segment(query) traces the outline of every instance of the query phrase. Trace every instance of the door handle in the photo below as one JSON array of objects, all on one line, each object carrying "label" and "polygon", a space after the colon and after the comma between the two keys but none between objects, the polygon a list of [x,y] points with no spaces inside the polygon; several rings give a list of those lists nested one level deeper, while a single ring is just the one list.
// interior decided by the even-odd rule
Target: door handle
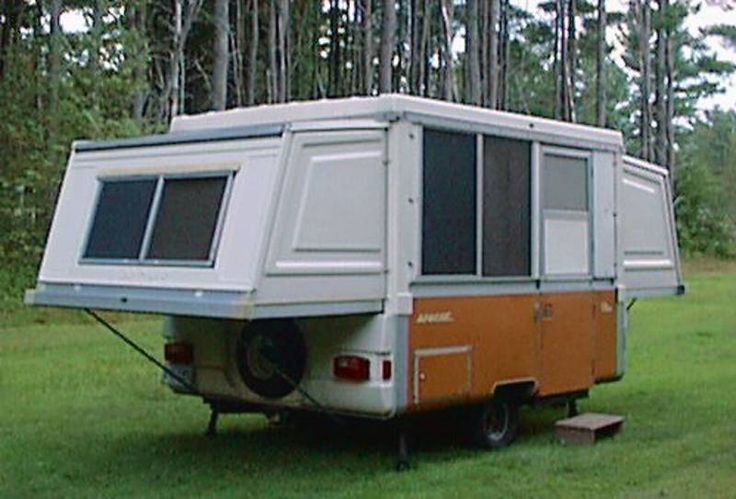
[{"label": "door handle", "polygon": [[534,321],[539,322],[545,320],[552,320],[554,315],[554,305],[548,302],[542,303],[538,302],[534,304]]}]

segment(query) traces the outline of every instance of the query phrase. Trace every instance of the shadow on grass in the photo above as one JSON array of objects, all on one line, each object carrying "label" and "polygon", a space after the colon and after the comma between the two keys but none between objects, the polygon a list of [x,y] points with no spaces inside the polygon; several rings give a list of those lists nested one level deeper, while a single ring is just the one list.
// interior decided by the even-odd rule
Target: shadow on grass
[{"label": "shadow on grass", "polygon": [[[280,426],[269,425],[264,418],[256,416],[225,415],[221,419],[221,428],[215,437],[204,436],[205,420],[201,432],[188,432],[129,434],[105,451],[104,461],[137,456],[142,458],[120,473],[165,474],[169,468],[183,474],[200,473],[204,470],[220,473],[244,469],[265,483],[276,483],[288,476],[289,481],[311,480],[315,471],[329,474],[332,487],[343,478],[347,483],[356,478],[364,480],[370,476],[393,472],[397,457],[397,425],[385,422],[351,421],[345,425],[313,420],[294,422]],[[413,421],[408,433],[412,465],[440,464],[459,459],[474,459],[486,453],[473,447],[467,436],[469,428],[467,420],[456,415],[436,415]],[[524,410],[522,422],[522,432],[516,446],[523,446],[530,441],[549,442],[553,437],[553,422],[561,417],[560,409]]]}]

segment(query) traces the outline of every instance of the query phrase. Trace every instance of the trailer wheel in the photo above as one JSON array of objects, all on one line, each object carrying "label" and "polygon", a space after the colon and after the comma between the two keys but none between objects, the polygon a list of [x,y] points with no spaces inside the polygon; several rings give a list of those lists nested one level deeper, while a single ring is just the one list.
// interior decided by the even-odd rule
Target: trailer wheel
[{"label": "trailer wheel", "polygon": [[516,438],[519,428],[519,411],[518,404],[512,400],[494,400],[477,409],[474,414],[474,439],[477,445],[483,448],[490,449],[498,449],[508,446]]},{"label": "trailer wheel", "polygon": [[302,379],[306,363],[306,349],[301,332],[292,320],[263,320],[249,323],[242,332],[237,345],[237,367],[246,386],[255,393],[265,398],[274,399],[281,398],[291,393]]}]

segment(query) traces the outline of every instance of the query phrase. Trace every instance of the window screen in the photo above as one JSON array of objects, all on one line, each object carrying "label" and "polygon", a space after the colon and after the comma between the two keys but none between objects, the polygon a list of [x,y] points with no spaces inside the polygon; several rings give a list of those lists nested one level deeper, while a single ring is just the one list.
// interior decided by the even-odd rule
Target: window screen
[{"label": "window screen", "polygon": [[86,248],[84,254],[84,258],[107,259],[138,259],[155,190],[157,179],[153,178],[144,180],[104,181],[100,192],[97,207],[89,234]]},{"label": "window screen", "polygon": [[424,128],[423,140],[422,274],[475,274],[476,270],[476,135],[435,130]]},{"label": "window screen", "polygon": [[530,244],[531,224],[531,142],[490,136],[485,136],[483,145],[483,276],[527,276],[531,274],[531,248]]},{"label": "window screen", "polygon": [[195,178],[165,179],[162,195],[154,227],[150,248],[146,256],[147,259],[175,260],[209,260],[222,200],[227,181],[227,177],[211,177],[209,178]]},{"label": "window screen", "polygon": [[587,160],[584,158],[564,156],[547,153],[544,157],[544,209],[583,211],[588,211],[588,179]]}]

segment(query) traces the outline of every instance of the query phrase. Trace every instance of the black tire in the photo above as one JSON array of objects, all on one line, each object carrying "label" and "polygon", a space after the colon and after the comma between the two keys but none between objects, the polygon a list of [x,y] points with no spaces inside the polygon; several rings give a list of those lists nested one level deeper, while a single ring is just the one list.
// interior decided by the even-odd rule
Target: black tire
[{"label": "black tire", "polygon": [[302,335],[295,323],[290,320],[263,320],[249,323],[244,329],[238,341],[236,352],[238,369],[245,385],[256,394],[269,399],[278,399],[290,394],[300,382],[304,373],[306,362],[306,349]]},{"label": "black tire", "polygon": [[476,409],[473,418],[474,441],[479,447],[487,449],[498,449],[506,447],[512,443],[518,434],[519,426],[519,408],[517,402],[510,400],[494,400]]}]

